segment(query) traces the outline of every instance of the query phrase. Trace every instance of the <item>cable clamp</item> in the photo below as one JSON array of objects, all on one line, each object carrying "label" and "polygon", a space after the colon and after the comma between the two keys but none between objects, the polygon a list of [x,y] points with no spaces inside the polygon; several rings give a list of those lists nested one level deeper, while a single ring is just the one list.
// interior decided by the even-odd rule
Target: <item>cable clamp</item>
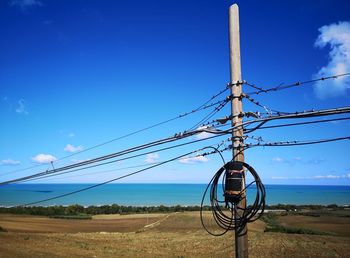
[{"label": "cable clamp", "polygon": [[230,88],[234,86],[238,86],[242,85],[247,81],[242,80],[238,80],[235,82],[231,82],[227,84],[227,88]]},{"label": "cable clamp", "polygon": [[217,119],[214,121],[221,123],[219,124],[223,124],[227,123],[227,121],[231,119],[229,116],[225,116],[227,117]]}]

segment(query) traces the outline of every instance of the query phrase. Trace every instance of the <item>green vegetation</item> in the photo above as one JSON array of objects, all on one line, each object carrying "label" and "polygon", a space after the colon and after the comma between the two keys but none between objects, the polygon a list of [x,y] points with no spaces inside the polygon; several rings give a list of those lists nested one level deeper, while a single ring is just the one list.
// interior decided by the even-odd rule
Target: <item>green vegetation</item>
[{"label": "green vegetation", "polygon": [[[90,206],[86,207],[75,204],[77,205],[61,206],[51,206],[45,207],[41,206],[15,207],[5,208],[7,207],[0,207],[0,213],[15,214],[41,215],[44,216],[64,216],[86,214],[90,215],[107,214],[122,214],[120,215],[129,214],[154,213],[168,213],[173,212],[196,211],[200,211],[200,206],[167,206],[162,205],[158,206],[143,206],[139,207],[135,206],[122,206],[115,204],[111,205],[95,206]],[[204,210],[209,210],[209,207],[204,207]]]},{"label": "green vegetation", "polygon": [[[91,206],[86,207],[75,204],[76,205],[62,206],[25,206],[27,207],[19,206],[7,208],[5,207],[0,207],[0,213],[21,214],[51,216],[62,216],[79,215],[83,214],[87,215],[110,214],[130,214],[153,213],[168,213],[173,212],[196,211],[200,211],[200,206],[182,206],[178,205],[174,206],[166,206],[162,205],[158,206],[126,206],[115,204],[111,205]],[[275,210],[281,210],[285,211],[289,214],[295,214],[313,216],[318,216],[336,211],[339,216],[349,216],[349,208],[335,205],[322,206],[320,205],[292,205],[278,204],[276,205],[270,205],[266,206],[266,209]],[[210,206],[205,206],[202,210],[210,210]]]},{"label": "green vegetation", "polygon": [[301,205],[281,204],[277,204],[275,205],[266,205],[266,208],[264,209],[271,209],[282,210],[291,211],[310,210],[343,210],[347,208],[348,207],[343,206],[339,206],[335,204],[325,205]]},{"label": "green vegetation", "polygon": [[87,220],[92,219],[92,216],[87,214],[78,214],[76,215],[55,215],[49,216],[50,218],[63,219],[72,219],[83,220]]},{"label": "green vegetation", "polygon": [[291,234],[299,234],[320,235],[335,235],[335,234],[328,232],[317,231],[315,230],[304,228],[287,227],[282,225],[278,222],[278,215],[273,213],[266,213],[268,214],[264,214],[261,218],[267,225],[265,232],[275,232]]}]

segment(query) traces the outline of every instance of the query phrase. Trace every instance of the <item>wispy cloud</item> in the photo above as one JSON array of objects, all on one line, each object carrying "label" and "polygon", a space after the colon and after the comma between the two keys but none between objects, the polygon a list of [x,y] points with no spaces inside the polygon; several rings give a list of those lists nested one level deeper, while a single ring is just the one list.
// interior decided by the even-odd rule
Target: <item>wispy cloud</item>
[{"label": "wispy cloud", "polygon": [[187,157],[179,160],[179,162],[185,164],[189,164],[204,163],[209,161],[209,159],[203,156],[198,156],[194,157]]},{"label": "wispy cloud", "polygon": [[272,176],[271,179],[276,180],[283,180],[288,179],[288,177],[276,176]]},{"label": "wispy cloud", "polygon": [[[329,45],[330,49],[328,56],[329,57],[328,64],[320,69],[317,74],[314,75],[314,78],[325,77],[333,75],[346,73],[350,71],[350,22],[339,22],[324,26],[319,29],[320,33],[314,45],[319,48],[323,48]],[[317,97],[321,99],[340,96],[346,94],[350,88],[350,78],[347,76],[336,78],[338,79],[317,82],[314,86],[314,90]]]},{"label": "wispy cloud", "polygon": [[20,161],[11,159],[3,159],[5,160],[1,160],[0,163],[2,165],[10,165],[8,166],[19,165],[20,163]]},{"label": "wispy cloud", "polygon": [[15,6],[21,8],[23,10],[27,9],[28,8],[35,7],[39,7],[43,5],[41,1],[37,0],[10,0],[9,3],[10,6]]},{"label": "wispy cloud", "polygon": [[338,175],[334,175],[331,174],[327,175],[317,175],[311,178],[316,179],[338,179],[342,177]]},{"label": "wispy cloud", "polygon": [[283,159],[280,157],[273,157],[272,160],[274,162],[280,162],[278,163],[283,162]]},{"label": "wispy cloud", "polygon": [[64,151],[69,152],[75,152],[83,150],[83,146],[74,146],[70,144],[67,144],[64,149]]},{"label": "wispy cloud", "polygon": [[289,177],[276,176],[272,176],[271,179],[276,180],[316,180],[327,179],[331,180],[338,179],[343,179],[350,178],[350,174],[345,175],[341,175],[329,174],[327,175],[323,175],[307,176]]},{"label": "wispy cloud", "polygon": [[[195,139],[205,139],[210,137],[214,135],[213,134],[206,132],[202,132],[200,133],[199,133],[195,135]],[[197,128],[197,130],[208,129],[208,126],[205,126]]]},{"label": "wispy cloud", "polygon": [[297,164],[310,165],[316,165],[326,161],[324,158],[314,158],[306,160],[300,157],[296,157],[289,159],[282,158],[277,156],[272,158],[272,162],[277,163],[282,163],[287,164],[291,166],[293,166]]},{"label": "wispy cloud", "polygon": [[152,154],[147,154],[146,157],[145,161],[148,165],[149,164],[157,162],[158,159],[159,161],[160,156],[156,153],[150,153]]},{"label": "wispy cloud", "polygon": [[75,134],[74,133],[70,133],[67,135],[70,139],[71,138],[75,137]]},{"label": "wispy cloud", "polygon": [[25,114],[25,115],[29,113],[27,110],[26,106],[25,101],[24,99],[20,99],[18,102],[18,105],[15,111],[19,114]]},{"label": "wispy cloud", "polygon": [[53,161],[55,161],[58,159],[52,155],[48,154],[39,154],[34,157],[32,157],[32,160],[37,163],[42,164],[49,163]]}]

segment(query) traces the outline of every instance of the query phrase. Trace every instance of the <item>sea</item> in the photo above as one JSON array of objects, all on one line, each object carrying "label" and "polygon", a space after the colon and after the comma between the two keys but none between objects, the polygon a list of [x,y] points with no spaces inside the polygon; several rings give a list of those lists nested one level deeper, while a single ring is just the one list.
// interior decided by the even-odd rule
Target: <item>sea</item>
[{"label": "sea", "polygon": [[[190,206],[200,205],[203,194],[207,186],[206,184],[109,184],[72,194],[59,198],[55,197],[83,189],[93,185],[85,184],[12,184],[10,185],[0,186],[0,206],[7,207],[23,205],[47,199],[51,199],[46,201],[34,204],[37,206],[65,205],[77,204],[85,206],[94,205],[98,206],[114,204],[132,206],[173,206],[177,205]],[[270,205],[277,204],[294,204],[299,205],[303,204],[322,205],[336,204],[342,206],[346,206],[350,205],[350,186],[328,186],[306,185],[265,185],[266,191],[266,203]],[[252,202],[255,198],[256,189],[253,188],[248,190],[248,203]],[[218,198],[222,198],[222,189],[218,186]],[[205,198],[205,204],[208,204],[208,198]]]}]

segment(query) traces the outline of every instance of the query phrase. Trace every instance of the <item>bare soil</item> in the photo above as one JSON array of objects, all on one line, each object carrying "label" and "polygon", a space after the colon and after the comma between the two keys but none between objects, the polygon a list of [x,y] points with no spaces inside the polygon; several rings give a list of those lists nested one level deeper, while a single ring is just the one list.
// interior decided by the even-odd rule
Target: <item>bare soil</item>
[{"label": "bare soil", "polygon": [[[199,214],[195,212],[180,213],[130,216],[125,215],[121,216],[117,215],[95,217],[91,220],[75,220],[51,219],[43,217],[27,216],[0,215],[0,226],[9,232],[0,232],[0,257],[124,257],[234,257],[233,248],[233,233],[229,231],[226,235],[219,237],[213,237],[203,230],[200,223]],[[350,251],[350,239],[349,235],[334,236],[300,235],[264,232],[265,225],[260,220],[249,225],[249,257],[349,257]],[[308,217],[304,222],[303,217],[299,218],[290,215],[290,225],[295,225],[295,221],[306,226],[311,225],[318,230],[323,230],[316,226],[318,220],[320,225],[327,224],[329,228],[336,224],[336,220],[326,221],[316,217]],[[343,226],[349,228],[350,224],[350,219],[346,218]],[[284,216],[285,224],[289,220],[289,216]]]}]

